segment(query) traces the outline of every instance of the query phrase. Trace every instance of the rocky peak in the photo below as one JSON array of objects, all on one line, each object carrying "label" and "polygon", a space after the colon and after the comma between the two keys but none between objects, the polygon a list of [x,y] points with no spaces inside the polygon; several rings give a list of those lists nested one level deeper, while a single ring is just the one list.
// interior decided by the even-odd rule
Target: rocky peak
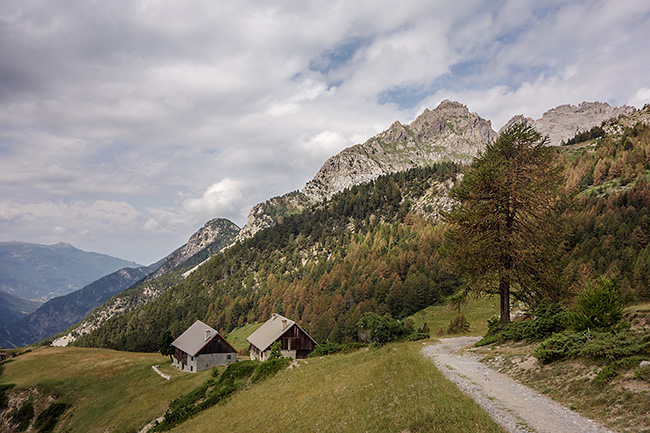
[{"label": "rocky peak", "polygon": [[205,249],[211,244],[217,241],[221,238],[223,239],[223,246],[227,245],[236,236],[240,229],[233,223],[226,219],[220,218],[216,218],[209,221],[189,238],[188,242],[170,254],[165,260],[161,267],[155,272],[147,277],[147,280],[151,280],[167,273],[175,267],[184,262],[197,253]]},{"label": "rocky peak", "polygon": [[445,100],[433,110],[426,109],[408,126],[396,121],[385,131],[376,135],[365,142],[346,149],[326,161],[313,180],[307,183],[302,191],[312,202],[325,199],[351,186],[371,181],[382,175],[407,169],[418,166],[430,165],[439,161],[450,160],[458,162],[468,162],[485,148],[487,144],[495,139],[496,133],[491,127],[491,122],[481,118],[475,113],[471,113],[466,106],[457,102]]},{"label": "rocky peak", "polygon": [[596,102],[583,102],[577,106],[568,104],[561,105],[545,112],[540,119],[535,120],[529,117],[525,117],[522,115],[517,115],[510,119],[499,132],[501,132],[514,123],[524,122],[532,126],[543,135],[548,135],[550,145],[558,145],[574,137],[577,133],[587,131],[596,126],[601,125],[603,121],[622,116],[630,115],[637,110],[633,107],[626,106],[618,107],[613,107],[606,103]]}]

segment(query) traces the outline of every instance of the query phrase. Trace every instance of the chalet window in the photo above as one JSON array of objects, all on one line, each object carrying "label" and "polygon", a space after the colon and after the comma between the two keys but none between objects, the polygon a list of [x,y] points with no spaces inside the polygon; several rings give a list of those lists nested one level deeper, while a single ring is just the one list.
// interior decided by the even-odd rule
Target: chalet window
[{"label": "chalet window", "polygon": [[229,353],[227,356],[228,361],[229,360],[231,359],[231,355]]}]

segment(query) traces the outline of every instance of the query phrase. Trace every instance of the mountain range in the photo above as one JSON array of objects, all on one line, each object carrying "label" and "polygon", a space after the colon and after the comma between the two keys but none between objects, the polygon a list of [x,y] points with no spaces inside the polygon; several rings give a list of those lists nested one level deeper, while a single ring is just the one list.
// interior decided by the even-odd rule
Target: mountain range
[{"label": "mountain range", "polygon": [[[439,162],[468,163],[499,135],[492,128],[490,122],[469,111],[467,107],[457,102],[443,101],[437,108],[425,111],[407,126],[395,121],[388,129],[362,143],[351,147],[328,159],[316,175],[302,190],[271,199],[254,207],[250,213],[246,224],[241,230],[229,221],[217,219],[210,221],[189,239],[187,243],[162,260],[160,266],[147,274],[123,279],[121,284],[109,284],[113,288],[72,313],[66,306],[78,303],[70,298],[55,302],[31,317],[25,329],[36,328],[25,341],[47,337],[65,328],[50,326],[55,317],[67,317],[71,324],[100,303],[105,302],[66,334],[64,341],[72,340],[97,329],[110,319],[141,307],[156,299],[188,275],[191,270],[230,244],[233,239],[242,243],[262,230],[276,225],[314,205],[356,185],[372,182],[382,175],[404,171],[414,167],[430,167]],[[614,107],[601,103],[584,103],[577,106],[564,105],[550,110],[537,120],[516,116],[509,122],[526,121],[550,136],[550,144],[556,145],[613,117],[630,115],[636,109],[628,107]],[[454,183],[450,180],[437,183],[430,193],[420,197],[412,204],[430,217],[437,218],[439,211],[452,205],[446,194]],[[86,293],[93,293],[93,288],[87,288]],[[134,279],[139,279],[139,283],[132,285]],[[106,301],[106,297],[116,293],[113,297]],[[122,292],[130,284],[130,289]]]}]

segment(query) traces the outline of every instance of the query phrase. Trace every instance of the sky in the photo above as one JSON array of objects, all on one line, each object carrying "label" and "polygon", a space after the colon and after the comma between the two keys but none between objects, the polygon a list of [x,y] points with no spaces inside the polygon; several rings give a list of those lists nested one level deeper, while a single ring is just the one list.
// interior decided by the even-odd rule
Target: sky
[{"label": "sky", "polygon": [[641,107],[650,101],[650,2],[635,0],[483,0],[318,1],[300,0],[166,0],[0,0],[0,241],[20,241],[47,244],[63,242],[148,265],[171,253],[212,217],[228,218],[242,228],[251,207],[272,197],[303,188],[327,158],[388,128],[396,120],[408,124],[426,108],[433,109],[444,99],[459,101],[499,128],[515,114],[536,118],[557,105],[596,101]]}]

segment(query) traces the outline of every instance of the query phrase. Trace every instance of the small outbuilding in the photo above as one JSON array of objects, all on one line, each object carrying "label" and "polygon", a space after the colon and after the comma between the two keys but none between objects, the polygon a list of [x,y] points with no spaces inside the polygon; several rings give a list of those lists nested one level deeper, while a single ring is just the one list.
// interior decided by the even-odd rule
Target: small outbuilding
[{"label": "small outbuilding", "polygon": [[233,346],[229,343],[215,330],[201,321],[198,320],[175,340],[171,345],[175,348],[173,358],[173,365],[184,371],[195,372],[210,368],[213,366],[221,366],[230,364],[237,361],[237,352]]},{"label": "small outbuilding", "polygon": [[293,321],[282,316],[274,313],[271,318],[246,339],[250,344],[250,359],[264,361],[269,358],[271,345],[277,341],[281,341],[281,351],[283,356],[296,359],[305,358],[313,351],[317,344],[315,340],[308,335],[304,330]]}]

